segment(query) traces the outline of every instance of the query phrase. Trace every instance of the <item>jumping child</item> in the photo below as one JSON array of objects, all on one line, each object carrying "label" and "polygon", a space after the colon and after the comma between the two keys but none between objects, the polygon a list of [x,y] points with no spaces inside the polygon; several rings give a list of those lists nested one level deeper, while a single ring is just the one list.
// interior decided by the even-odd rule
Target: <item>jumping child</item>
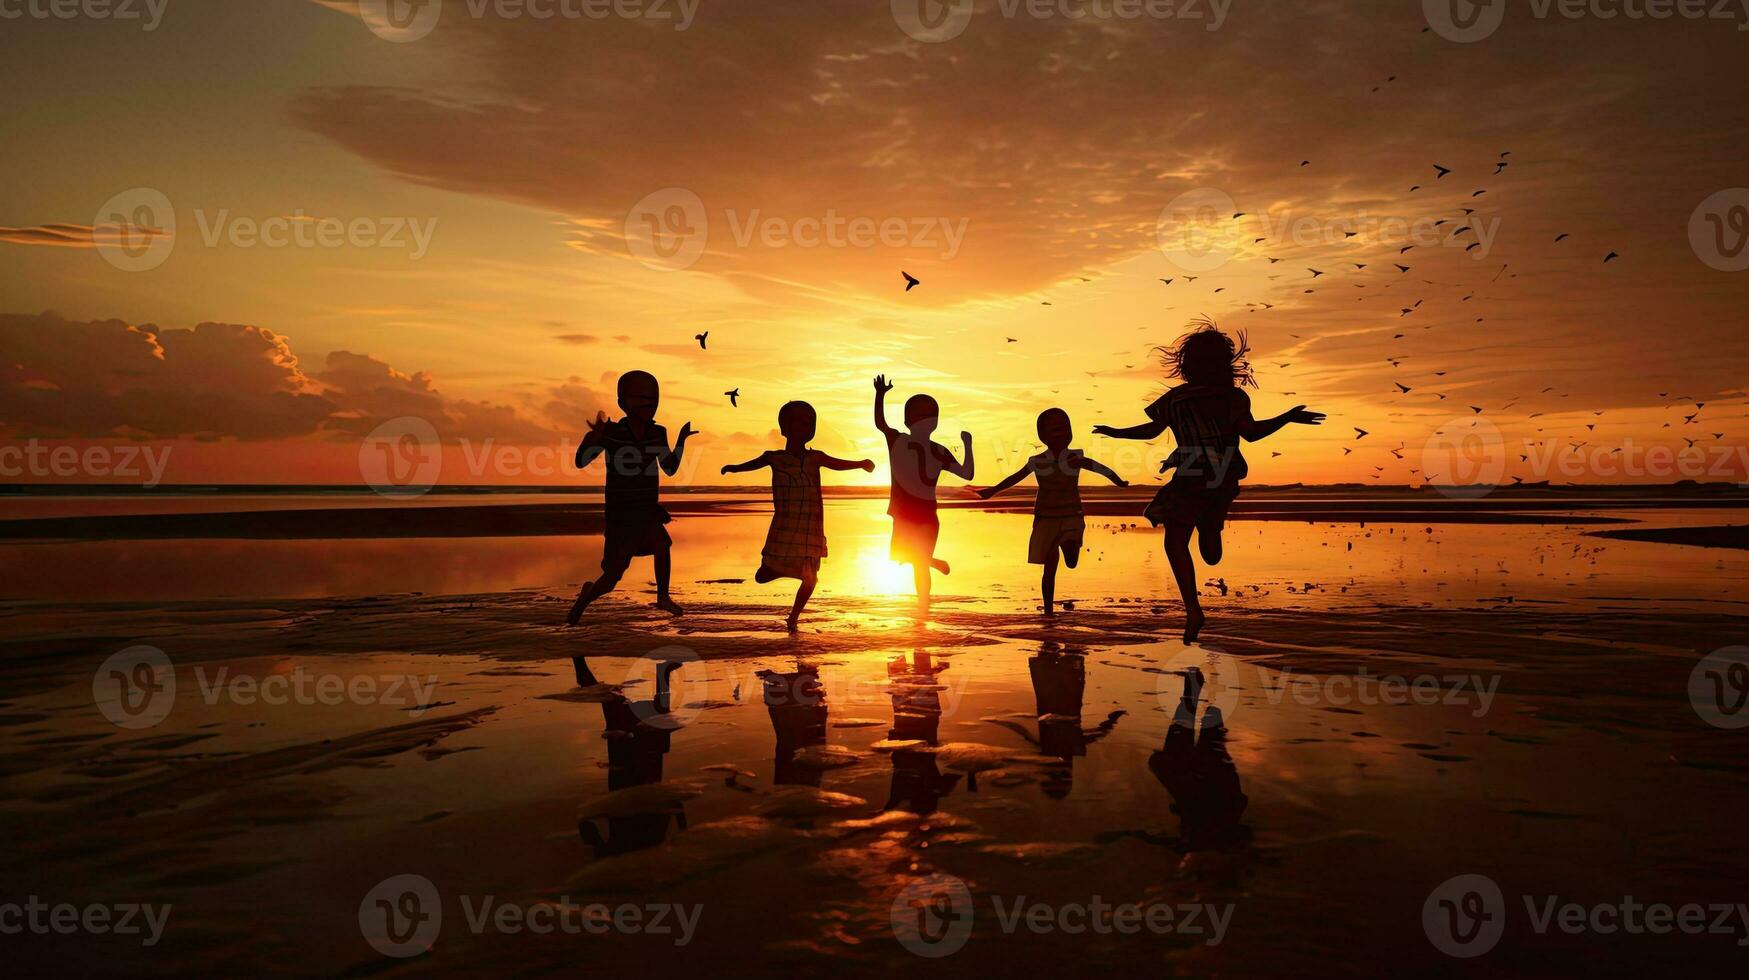
[{"label": "jumping child", "polygon": [[1085,521],[1079,486],[1080,471],[1085,470],[1104,477],[1120,488],[1130,486],[1119,474],[1070,447],[1074,434],[1069,414],[1061,408],[1049,408],[1037,417],[1037,434],[1046,451],[1028,459],[1020,469],[996,485],[978,492],[986,501],[1016,485],[1030,475],[1036,476],[1038,488],[1035,496],[1033,525],[1028,552],[1028,563],[1044,566],[1041,583],[1044,616],[1054,617],[1054,593],[1059,557],[1070,570],[1076,567],[1085,535]]},{"label": "jumping child", "polygon": [[895,386],[882,375],[875,378],[874,421],[889,447],[891,487],[888,513],[895,520],[889,554],[897,562],[911,564],[921,611],[929,602],[931,568],[947,575],[950,571],[948,563],[933,556],[940,530],[936,494],[940,474],[945,471],[970,482],[975,472],[971,433],[961,432],[965,460],[957,461],[949,449],[929,439],[939,422],[939,407],[934,398],[923,394],[911,396],[903,407],[907,432],[902,433],[888,425],[885,416],[885,396]]},{"label": "jumping child", "polygon": [[821,560],[828,554],[823,527],[823,505],[820,476],[821,468],[842,471],[859,469],[873,472],[873,460],[846,461],[807,447],[816,434],[817,412],[808,402],[790,401],[778,413],[779,431],[787,439],[784,449],[768,451],[747,462],[722,467],[722,474],[746,472],[769,467],[772,473],[773,516],[755,580],[763,584],[782,577],[801,580],[786,626],[791,633],[798,630],[799,616],[815,588]]},{"label": "jumping child", "polygon": [[1188,547],[1195,531],[1203,559],[1211,566],[1221,562],[1223,523],[1248,471],[1238,440],[1256,441],[1270,436],[1289,423],[1319,425],[1326,415],[1308,411],[1303,405],[1263,422],[1255,419],[1244,386],[1257,387],[1248,359],[1249,346],[1242,331],[1236,340],[1221,332],[1214,322],[1203,317],[1169,348],[1158,348],[1170,377],[1183,380],[1145,409],[1150,421],[1128,428],[1096,426],[1093,432],[1114,438],[1152,440],[1170,428],[1178,445],[1163,467],[1177,469],[1144,512],[1155,526],[1164,525],[1164,548],[1185,607],[1184,642],[1194,643],[1205,621],[1198,597],[1195,566]]},{"label": "jumping child", "polygon": [[567,625],[576,625],[589,604],[613,589],[635,556],[652,555],[657,589],[656,607],[679,617],[684,611],[669,595],[672,541],[664,527],[672,518],[660,504],[658,467],[671,478],[678,472],[687,440],[694,434],[690,422],[683,425],[671,451],[665,428],[653,421],[660,399],[659,383],[651,373],[632,370],[618,380],[618,404],[626,416],[618,421],[609,421],[605,413],[598,413],[575,453],[575,465],[582,470],[598,456],[606,456],[604,511],[605,537],[600,578],[584,584],[567,616]]}]

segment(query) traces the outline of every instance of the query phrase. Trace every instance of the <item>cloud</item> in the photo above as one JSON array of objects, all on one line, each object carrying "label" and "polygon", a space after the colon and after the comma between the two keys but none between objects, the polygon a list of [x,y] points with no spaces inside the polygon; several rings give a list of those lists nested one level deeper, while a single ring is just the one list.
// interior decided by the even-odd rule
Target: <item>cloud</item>
[{"label": "cloud", "polygon": [[599,338],[591,335],[571,333],[557,335],[555,339],[566,344],[578,346],[589,345],[599,343]]},{"label": "cloud", "polygon": [[427,372],[406,373],[370,355],[346,351],[328,353],[319,370],[307,371],[284,336],[257,326],[206,322],[185,330],[113,321],[75,322],[47,313],[0,315],[0,429],[15,437],[58,438],[111,437],[267,440],[308,437],[342,439],[363,435],[389,419],[412,416],[430,420],[446,441],[491,439],[506,444],[544,444],[573,433],[604,404],[590,387],[576,378],[518,395],[516,405],[445,396]]}]

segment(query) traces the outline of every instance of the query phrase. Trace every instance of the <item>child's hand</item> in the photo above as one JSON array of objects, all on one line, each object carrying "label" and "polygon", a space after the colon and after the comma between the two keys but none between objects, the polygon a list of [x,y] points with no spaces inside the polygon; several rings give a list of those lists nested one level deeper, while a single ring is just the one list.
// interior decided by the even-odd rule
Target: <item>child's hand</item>
[{"label": "child's hand", "polygon": [[586,422],[588,430],[583,439],[584,444],[591,444],[602,438],[604,434],[601,430],[609,421],[607,414],[599,410],[595,418]]},{"label": "child's hand", "polygon": [[1126,488],[1130,486],[1130,482],[1120,477],[1114,481],[1114,485],[1120,488]]},{"label": "child's hand", "polygon": [[684,442],[697,432],[693,430],[691,422],[687,422],[682,427],[677,436],[677,443]]},{"label": "child's hand", "polygon": [[862,470],[866,472],[873,472],[875,468],[875,463],[871,460],[867,459],[860,461],[859,465]]},{"label": "child's hand", "polygon": [[995,495],[995,491],[993,487],[986,487],[974,491],[979,498],[985,500],[989,500]]},{"label": "child's hand", "polygon": [[731,471],[731,465],[724,465],[719,472],[723,475],[728,475]]},{"label": "child's hand", "polygon": [[967,431],[962,431],[961,435],[962,441],[968,448],[972,443],[973,438],[972,434]]},{"label": "child's hand", "polygon": [[1101,424],[1103,425],[1097,425],[1091,430],[1093,434],[1104,436],[1110,436],[1114,434],[1115,430],[1110,426]]},{"label": "child's hand", "polygon": [[1325,413],[1319,412],[1307,411],[1306,406],[1300,405],[1285,413],[1288,421],[1292,423],[1311,425],[1320,425],[1326,418]]},{"label": "child's hand", "polygon": [[888,380],[884,374],[875,376],[873,383],[876,392],[884,394],[893,390],[894,384]]}]

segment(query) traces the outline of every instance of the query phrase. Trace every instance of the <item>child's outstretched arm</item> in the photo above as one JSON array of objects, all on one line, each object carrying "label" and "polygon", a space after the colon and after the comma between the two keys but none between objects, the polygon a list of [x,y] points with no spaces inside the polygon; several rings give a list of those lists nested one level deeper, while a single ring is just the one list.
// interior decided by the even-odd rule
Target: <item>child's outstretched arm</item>
[{"label": "child's outstretched arm", "polygon": [[1326,417],[1325,413],[1308,411],[1304,405],[1298,406],[1273,418],[1259,421],[1252,417],[1247,398],[1244,414],[1238,425],[1238,433],[1247,441],[1254,442],[1271,436],[1288,424],[1320,425]]},{"label": "child's outstretched arm", "polygon": [[972,480],[975,474],[975,463],[973,449],[972,437],[970,433],[962,431],[963,455],[963,460],[955,460],[950,452],[943,452],[947,458],[944,462],[943,467],[946,471],[968,481]]},{"label": "child's outstretched arm", "polygon": [[866,459],[853,461],[837,458],[825,453],[819,453],[817,458],[820,465],[825,468],[836,471],[862,470],[868,472],[872,472],[876,466],[872,460]]},{"label": "child's outstretched arm", "polygon": [[1023,464],[1021,468],[995,485],[977,491],[977,495],[983,499],[987,500],[1010,489],[1026,478],[1032,471],[1031,463]]},{"label": "child's outstretched arm", "polygon": [[670,477],[674,477],[680,468],[687,441],[694,433],[690,422],[686,422],[682,427],[675,441],[673,448],[665,453],[660,462],[663,472]]},{"label": "child's outstretched arm", "polygon": [[1126,428],[1117,428],[1105,425],[1097,425],[1091,430],[1095,434],[1115,438],[1137,440],[1151,440],[1157,438],[1167,430],[1167,423],[1162,420],[1152,420],[1138,425]]},{"label": "child's outstretched arm", "polygon": [[606,412],[598,412],[596,418],[588,422],[588,431],[580,442],[575,454],[574,461],[576,467],[581,470],[606,450],[603,444],[604,435],[603,428],[607,422]]},{"label": "child's outstretched arm", "polygon": [[725,465],[721,469],[721,473],[726,474],[748,472],[764,468],[770,465],[769,452],[763,453],[751,460],[742,463]]},{"label": "child's outstretched arm", "polygon": [[874,410],[874,417],[876,428],[889,438],[896,434],[896,430],[889,426],[885,417],[885,395],[893,389],[894,384],[886,379],[885,375],[877,375],[873,381],[875,391]]},{"label": "child's outstretched arm", "polygon": [[1078,464],[1080,469],[1088,471],[1104,477],[1117,486],[1126,488],[1130,484],[1113,470],[1099,462],[1085,457],[1081,457]]}]

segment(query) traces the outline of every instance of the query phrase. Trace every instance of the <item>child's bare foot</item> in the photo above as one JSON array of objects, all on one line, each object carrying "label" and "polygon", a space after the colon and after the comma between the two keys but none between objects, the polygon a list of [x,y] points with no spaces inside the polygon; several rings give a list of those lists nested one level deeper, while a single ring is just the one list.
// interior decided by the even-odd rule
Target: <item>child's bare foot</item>
[{"label": "child's bare foot", "polygon": [[1182,641],[1188,644],[1196,642],[1206,618],[1202,611],[1198,610],[1187,611]]},{"label": "child's bare foot", "polygon": [[951,570],[949,564],[944,560],[936,558],[930,560],[930,566],[944,575],[950,574]]},{"label": "child's bare foot", "polygon": [[795,633],[799,631],[799,617],[796,615],[792,615],[786,619],[786,628],[788,633]]},{"label": "child's bare foot", "polygon": [[672,598],[666,595],[663,595],[658,597],[655,603],[656,608],[667,612],[675,616],[684,616],[684,609],[677,604]]},{"label": "child's bare foot", "polygon": [[656,665],[658,687],[665,687],[670,675],[685,666],[682,661],[663,661]]},{"label": "child's bare foot", "polygon": [[1047,618],[1055,618],[1056,615],[1053,603],[1048,603],[1043,606],[1043,616]]},{"label": "child's bare foot", "polygon": [[577,626],[583,613],[594,597],[593,592],[594,583],[591,581],[584,584],[580,590],[578,595],[567,615],[565,623],[569,626]]},{"label": "child's bare foot", "polygon": [[768,567],[762,564],[756,572],[754,578],[755,581],[762,584],[771,582],[778,578],[778,574]]}]

